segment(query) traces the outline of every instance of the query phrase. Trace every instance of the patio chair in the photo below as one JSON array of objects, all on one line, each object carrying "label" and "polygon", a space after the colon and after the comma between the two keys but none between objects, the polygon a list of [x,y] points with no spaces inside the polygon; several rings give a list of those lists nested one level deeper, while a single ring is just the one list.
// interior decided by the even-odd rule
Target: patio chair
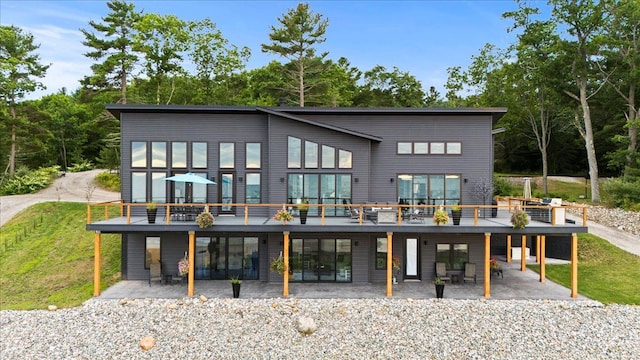
[{"label": "patio chair", "polygon": [[472,263],[465,263],[465,267],[463,279],[463,282],[469,281],[473,280],[475,285],[477,283],[476,274],[476,264]]},{"label": "patio chair", "polygon": [[436,277],[443,281],[451,281],[451,276],[447,275],[446,268],[446,264],[442,262],[436,262]]},{"label": "patio chair", "polygon": [[350,222],[359,222],[360,220],[360,214],[359,210],[354,208],[350,208]]},{"label": "patio chair", "polygon": [[424,223],[425,216],[424,209],[423,209],[417,208],[419,209],[413,209],[409,215],[408,220],[409,222],[416,221],[420,221],[420,223]]},{"label": "patio chair", "polygon": [[161,269],[161,265],[158,261],[157,263],[152,263],[148,266],[150,266],[149,277],[149,286],[151,286],[151,282],[159,280],[162,286],[164,280],[163,277]]}]

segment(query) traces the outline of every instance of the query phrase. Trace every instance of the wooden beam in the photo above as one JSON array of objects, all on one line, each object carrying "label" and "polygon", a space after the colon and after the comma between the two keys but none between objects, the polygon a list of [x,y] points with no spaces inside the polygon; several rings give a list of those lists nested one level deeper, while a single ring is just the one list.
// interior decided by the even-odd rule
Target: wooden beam
[{"label": "wooden beam", "polygon": [[521,238],[521,271],[524,272],[526,271],[526,259],[525,257],[526,253],[526,242],[527,238],[526,234],[523,234]]},{"label": "wooden beam", "polygon": [[101,231],[95,231],[94,240],[94,291],[93,296],[96,297],[100,295],[100,291],[101,267]]},{"label": "wooden beam", "polygon": [[194,263],[195,257],[195,231],[188,231],[189,238],[188,261],[189,262],[188,281],[188,296],[194,296],[194,277],[195,267]]},{"label": "wooden beam", "polygon": [[577,253],[578,249],[577,238],[577,234],[572,232],[571,245],[571,298],[578,298],[578,258]]},{"label": "wooden beam", "polygon": [[490,296],[490,239],[491,233],[485,233],[484,260],[484,297],[489,298]]},{"label": "wooden beam", "polygon": [[506,260],[507,258],[507,263],[511,263],[512,259],[511,255],[512,239],[511,234],[510,233],[508,236],[507,234],[507,255]]},{"label": "wooden beam", "polygon": [[289,231],[283,231],[283,242],[284,262],[285,270],[283,276],[284,276],[283,281],[284,279],[283,286],[283,297],[288,297],[289,293],[289,235]]},{"label": "wooden beam", "polygon": [[545,282],[546,280],[546,273],[545,275],[546,270],[545,265],[546,267],[546,237],[547,236],[544,235],[540,236],[541,241],[540,248],[541,253],[540,262],[540,282]]},{"label": "wooden beam", "polygon": [[392,238],[393,232],[387,232],[387,263],[386,296],[390,298],[393,294],[392,287],[392,273],[393,267],[392,260],[393,262],[392,255]]},{"label": "wooden beam", "polygon": [[541,252],[540,245],[540,235],[536,235],[536,263],[540,264],[540,250]]}]

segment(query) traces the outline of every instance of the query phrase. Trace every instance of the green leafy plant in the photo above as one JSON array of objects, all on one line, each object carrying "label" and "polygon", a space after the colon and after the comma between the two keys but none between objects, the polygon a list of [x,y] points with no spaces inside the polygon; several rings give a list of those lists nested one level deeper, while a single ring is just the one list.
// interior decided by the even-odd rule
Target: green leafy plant
[{"label": "green leafy plant", "polygon": [[519,207],[516,207],[511,217],[511,223],[514,229],[522,229],[526,227],[529,223],[529,218],[527,213]]},{"label": "green leafy plant", "polygon": [[434,281],[435,286],[436,285],[441,285],[445,283],[441,280],[441,278],[440,277],[436,277]]},{"label": "green leafy plant", "polygon": [[447,212],[443,209],[441,208],[437,210],[436,210],[433,217],[433,222],[437,225],[446,224],[449,220],[449,216]]},{"label": "green leafy plant", "polygon": [[299,211],[308,211],[309,207],[309,201],[305,199],[298,207]]},{"label": "green leafy plant", "polygon": [[293,217],[286,209],[283,204],[283,208],[277,211],[275,215],[274,214],[274,219],[278,221],[288,222],[289,221],[293,221],[294,218]]},{"label": "green leafy plant", "polygon": [[279,258],[274,258],[270,263],[269,267],[271,271],[275,271],[279,273],[281,275],[283,275],[285,271],[285,267],[284,260],[282,257],[277,257]]},{"label": "green leafy plant", "polygon": [[147,210],[152,210],[156,209],[156,204],[152,202],[151,202],[147,204],[146,207]]},{"label": "green leafy plant", "polygon": [[214,223],[214,219],[213,215],[209,212],[206,211],[201,213],[196,217],[196,222],[200,228],[206,228],[211,227]]},{"label": "green leafy plant", "polygon": [[230,278],[230,282],[233,284],[241,284],[242,282],[238,275],[232,275]]}]

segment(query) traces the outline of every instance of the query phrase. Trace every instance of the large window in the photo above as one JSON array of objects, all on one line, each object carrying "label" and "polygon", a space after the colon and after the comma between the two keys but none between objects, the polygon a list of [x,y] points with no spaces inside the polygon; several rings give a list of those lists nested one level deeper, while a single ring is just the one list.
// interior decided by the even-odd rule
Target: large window
[{"label": "large window", "polygon": [[301,168],[301,158],[302,154],[301,143],[301,139],[289,136],[288,139],[288,168]]},{"label": "large window", "polygon": [[313,142],[307,141],[305,141],[305,168],[317,168],[318,166],[318,144]]},{"label": "large window", "polygon": [[339,163],[339,168],[352,168],[352,152],[340,149],[339,152],[339,160],[338,165]]},{"label": "large window", "polygon": [[219,168],[235,168],[235,143],[220,143],[219,164]]},{"label": "large window", "polygon": [[461,190],[460,175],[454,174],[435,174],[431,175],[415,174],[400,174],[397,182],[398,190],[398,196],[401,203],[411,205],[453,205],[459,203]]},{"label": "large window", "polygon": [[135,141],[131,143],[131,167],[136,168],[143,168],[147,167],[147,146],[146,142],[139,142]]},{"label": "large window", "polygon": [[322,168],[335,168],[335,148],[329,146],[323,145],[322,148]]},{"label": "large window", "polygon": [[446,264],[447,270],[464,270],[464,264],[469,261],[469,255],[468,244],[437,244],[436,262],[442,262]]},{"label": "large window", "polygon": [[132,172],[131,177],[131,199],[132,203],[147,203],[147,176],[146,172]]},{"label": "large window", "polygon": [[152,179],[151,184],[151,201],[158,203],[162,203],[166,202],[167,196],[166,198],[167,181],[163,180],[167,177],[165,172],[153,172],[151,175]]},{"label": "large window", "polygon": [[151,145],[152,162],[151,165],[154,168],[167,168],[167,142],[152,142]]},{"label": "large window", "polygon": [[192,142],[192,168],[207,168],[207,142]]},{"label": "large window", "polygon": [[248,169],[261,169],[261,143],[245,143],[246,155],[246,159],[245,167]]},{"label": "large window", "polygon": [[148,269],[151,263],[160,263],[160,246],[161,242],[160,241],[160,237],[153,236],[148,236],[145,240],[145,268]]},{"label": "large window", "polygon": [[[310,204],[346,204],[351,203],[351,174],[289,174],[288,179],[288,202],[292,204],[298,204],[305,200],[309,201]],[[325,207],[325,216],[344,216],[344,208],[329,207]],[[309,215],[319,215],[319,208],[310,206]]]},{"label": "large window", "polygon": [[352,271],[352,252],[351,239],[329,239],[307,238],[303,239],[295,238],[291,240],[290,255],[290,267],[294,281],[319,282],[319,281],[332,282],[350,282]]},{"label": "large window", "polygon": [[259,276],[259,237],[231,237],[221,236],[219,237],[196,237],[195,266],[195,279],[214,279],[221,280],[236,276],[242,279],[258,280]]},{"label": "large window", "polygon": [[261,201],[261,173],[248,173],[244,176],[246,176],[246,185],[245,192],[246,196],[245,201],[246,203],[255,204],[259,204]]},{"label": "large window", "polygon": [[187,142],[172,142],[172,168],[187,168]]}]

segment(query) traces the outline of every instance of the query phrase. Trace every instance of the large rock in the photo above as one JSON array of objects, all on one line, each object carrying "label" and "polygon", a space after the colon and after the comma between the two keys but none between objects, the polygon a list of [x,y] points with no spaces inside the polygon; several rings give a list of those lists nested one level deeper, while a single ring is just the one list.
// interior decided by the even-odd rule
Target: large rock
[{"label": "large rock", "polygon": [[297,330],[301,333],[305,335],[309,335],[313,333],[317,330],[317,326],[315,322],[312,318],[306,317],[299,317],[297,321]]},{"label": "large rock", "polygon": [[146,337],[143,337],[140,343],[140,347],[144,350],[149,350],[155,346],[156,342],[156,340],[152,337],[148,336],[144,336]]}]

